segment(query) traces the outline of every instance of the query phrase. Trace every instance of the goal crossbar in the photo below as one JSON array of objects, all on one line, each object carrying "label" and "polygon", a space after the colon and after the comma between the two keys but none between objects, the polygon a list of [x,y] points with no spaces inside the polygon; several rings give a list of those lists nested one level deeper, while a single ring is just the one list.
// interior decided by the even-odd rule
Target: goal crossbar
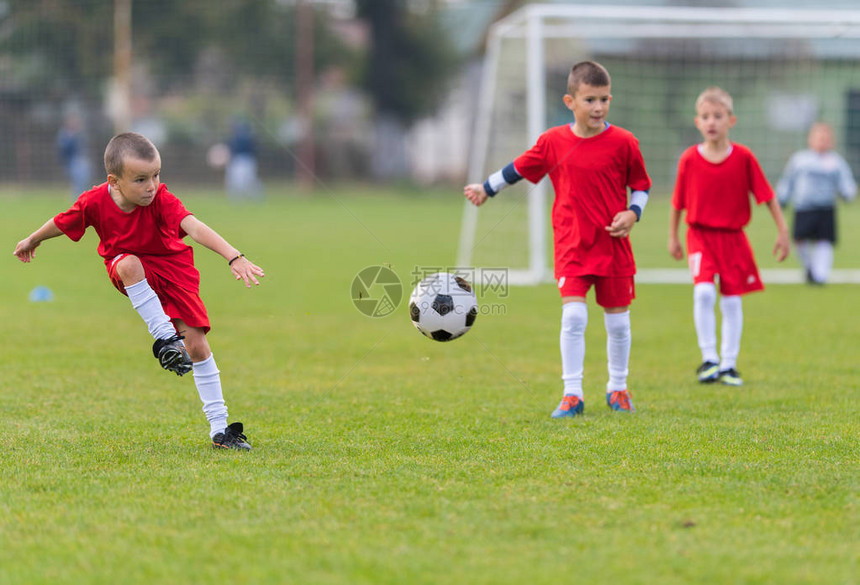
[{"label": "goal crossbar", "polygon": [[[678,38],[847,39],[860,38],[860,10],[830,10],[680,7],[655,7],[530,4],[495,22],[489,29],[478,103],[488,105],[497,89],[496,82],[500,61],[502,40],[506,38],[525,39],[527,132],[530,143],[534,143],[546,127],[544,40],[556,38],[652,38],[669,39]],[[511,284],[534,284],[551,280],[552,272],[547,265],[545,226],[547,180],[545,179],[528,191],[528,269],[508,271]],[[491,130],[492,107],[480,107],[476,119],[468,169],[470,181],[483,180],[485,174],[495,169],[485,169]],[[457,261],[459,266],[470,266],[477,235],[478,209],[467,201],[464,208]]]}]

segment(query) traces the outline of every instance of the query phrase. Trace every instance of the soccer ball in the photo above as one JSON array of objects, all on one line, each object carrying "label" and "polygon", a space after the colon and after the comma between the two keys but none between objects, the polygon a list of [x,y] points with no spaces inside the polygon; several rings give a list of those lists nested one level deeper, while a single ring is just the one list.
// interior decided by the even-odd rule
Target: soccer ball
[{"label": "soccer ball", "polygon": [[478,310],[476,296],[470,284],[464,278],[445,272],[441,272],[427,276],[416,286],[411,295],[409,303],[410,316],[414,326],[427,337],[437,341],[449,341],[464,335],[472,326],[477,316]]}]

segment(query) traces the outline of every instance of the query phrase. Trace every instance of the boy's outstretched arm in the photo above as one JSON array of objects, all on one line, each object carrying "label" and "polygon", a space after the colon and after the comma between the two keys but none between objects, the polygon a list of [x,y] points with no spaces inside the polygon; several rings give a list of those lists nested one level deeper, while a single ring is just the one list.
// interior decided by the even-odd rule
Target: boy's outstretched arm
[{"label": "boy's outstretched arm", "polygon": [[778,231],[777,237],[772,254],[781,262],[786,259],[789,254],[790,248],[790,244],[789,231],[778,201],[775,197],[767,202],[768,209],[772,215]]},{"label": "boy's outstretched arm", "polygon": [[513,162],[511,162],[503,168],[490,175],[486,181],[482,184],[469,184],[464,187],[464,196],[476,206],[480,206],[487,201],[488,197],[493,197],[500,191],[505,188],[518,182],[523,178],[517,170]]},{"label": "boy's outstretched arm", "polygon": [[683,249],[680,243],[678,236],[679,227],[681,215],[681,211],[671,206],[670,215],[668,242],[668,250],[671,256],[677,260],[681,260],[683,257]]},{"label": "boy's outstretched arm", "polygon": [[22,262],[28,263],[34,258],[35,250],[40,244],[44,240],[62,235],[63,233],[56,225],[52,217],[42,226],[25,239],[20,241],[16,246],[14,253]]},{"label": "boy's outstretched arm", "polygon": [[237,280],[242,279],[248,289],[252,284],[259,285],[258,277],[264,277],[263,269],[249,261],[241,252],[231,245],[221,236],[211,228],[192,215],[188,215],[180,223],[180,227],[196,242],[219,254],[228,261],[231,270]]}]

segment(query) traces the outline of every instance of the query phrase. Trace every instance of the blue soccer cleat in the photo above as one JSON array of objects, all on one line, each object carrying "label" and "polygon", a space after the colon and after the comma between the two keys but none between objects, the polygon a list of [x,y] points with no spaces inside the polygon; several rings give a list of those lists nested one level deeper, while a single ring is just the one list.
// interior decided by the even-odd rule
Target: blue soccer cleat
[{"label": "blue soccer cleat", "polygon": [[552,413],[551,417],[556,418],[575,417],[584,413],[584,402],[578,396],[572,395],[565,395],[557,408]]},{"label": "blue soccer cleat", "polygon": [[610,408],[615,411],[626,412],[635,412],[635,409],[631,401],[631,397],[628,390],[622,390],[620,391],[616,391],[608,392],[606,396],[607,403]]}]

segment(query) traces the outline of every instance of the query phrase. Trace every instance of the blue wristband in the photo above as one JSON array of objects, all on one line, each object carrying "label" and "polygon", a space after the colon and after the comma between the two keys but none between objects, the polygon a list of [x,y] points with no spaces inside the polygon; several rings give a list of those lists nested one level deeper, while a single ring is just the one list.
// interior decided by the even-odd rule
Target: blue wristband
[{"label": "blue wristband", "polygon": [[488,179],[484,182],[483,186],[485,191],[489,197],[494,197],[497,193],[497,191],[493,190]]}]

